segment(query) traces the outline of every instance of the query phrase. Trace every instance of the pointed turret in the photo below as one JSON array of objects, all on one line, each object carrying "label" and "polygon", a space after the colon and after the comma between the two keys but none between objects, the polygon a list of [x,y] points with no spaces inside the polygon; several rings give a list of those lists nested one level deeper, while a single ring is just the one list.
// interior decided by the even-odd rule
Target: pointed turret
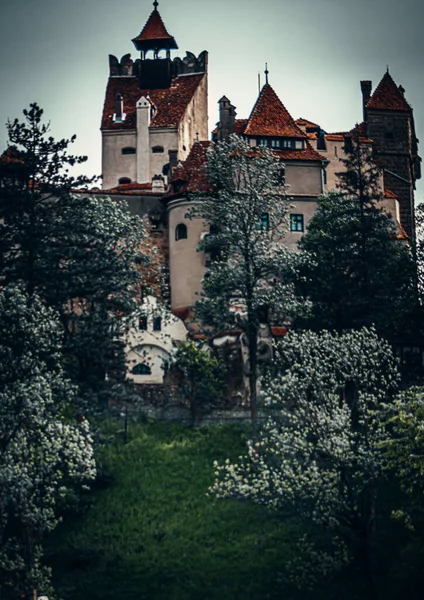
[{"label": "pointed turret", "polygon": [[260,136],[289,137],[301,139],[307,138],[307,136],[297,125],[273,89],[269,84],[265,84],[262,89],[250,116],[244,134],[250,136]]},{"label": "pointed turret", "polygon": [[404,96],[404,91],[402,87],[398,87],[391,76],[388,69],[367,103],[366,108],[376,110],[410,111],[411,107],[405,99]]},{"label": "pointed turret", "polygon": [[159,51],[164,49],[168,51],[179,48],[173,36],[168,33],[161,16],[157,9],[158,3],[154,1],[154,9],[148,19],[144,27],[138,36],[132,40],[137,49],[142,53],[142,58],[145,53],[150,50],[154,51],[156,58]]}]

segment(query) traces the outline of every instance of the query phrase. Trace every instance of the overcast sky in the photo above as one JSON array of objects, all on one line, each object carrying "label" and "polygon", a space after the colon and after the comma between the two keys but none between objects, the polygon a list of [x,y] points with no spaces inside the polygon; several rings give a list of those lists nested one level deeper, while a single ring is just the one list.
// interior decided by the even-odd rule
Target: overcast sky
[{"label": "overcast sky", "polygon": [[[268,63],[270,83],[294,118],[303,117],[318,123],[327,131],[347,130],[362,119],[360,79],[369,79],[377,86],[388,65],[393,78],[406,89],[406,97],[414,109],[417,133],[424,155],[424,37],[423,32],[424,0],[160,0],[159,9],[168,31],[175,37],[183,56],[187,49],[197,55],[205,48],[209,53],[209,116],[211,129],[217,121],[217,101],[224,93],[237,108],[238,118],[248,117],[257,96],[259,70],[264,84],[264,64]],[[0,25],[1,62],[0,153],[7,145],[4,123],[9,118],[20,117],[22,109],[35,101],[44,109],[54,137],[68,137],[77,134],[74,152],[89,155],[89,160],[84,167],[87,174],[101,174],[100,120],[108,72],[108,53],[120,57],[130,51],[134,60],[138,55],[131,41],[142,29],[152,9],[152,2],[145,0],[14,0],[2,6]],[[419,182],[417,200],[424,200],[424,184]]]}]

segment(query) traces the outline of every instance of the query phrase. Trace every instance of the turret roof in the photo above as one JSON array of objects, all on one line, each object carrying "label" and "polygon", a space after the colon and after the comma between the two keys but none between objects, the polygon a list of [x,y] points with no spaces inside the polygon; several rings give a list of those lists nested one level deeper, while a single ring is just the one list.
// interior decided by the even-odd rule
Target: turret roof
[{"label": "turret roof", "polygon": [[167,45],[176,49],[178,47],[172,35],[169,34],[159,12],[155,7],[140,34],[132,40],[139,50],[140,43],[154,41],[160,41],[167,40]]},{"label": "turret roof", "polygon": [[387,71],[378,85],[367,104],[367,108],[372,109],[404,111],[410,111],[411,107],[405,99],[402,92],[396,84],[388,71]]},{"label": "turret roof", "polygon": [[244,134],[247,135],[285,137],[307,138],[307,136],[297,125],[273,89],[269,84],[265,84],[262,89],[256,102],[248,121]]}]

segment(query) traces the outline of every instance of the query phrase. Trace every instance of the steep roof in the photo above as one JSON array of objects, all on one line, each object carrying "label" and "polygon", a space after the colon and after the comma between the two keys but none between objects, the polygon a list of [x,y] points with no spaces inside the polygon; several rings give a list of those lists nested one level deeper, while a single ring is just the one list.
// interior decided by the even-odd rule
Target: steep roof
[{"label": "steep roof", "polygon": [[367,108],[371,109],[403,111],[410,111],[411,107],[405,99],[402,93],[396,84],[388,71],[387,71],[378,85],[367,104]]},{"label": "steep roof", "polygon": [[158,41],[167,41],[166,46],[169,47],[178,48],[173,36],[169,34],[160,15],[159,11],[155,8],[152,12],[140,34],[132,40],[138,49],[140,49],[144,46],[149,45],[149,42]]},{"label": "steep roof", "polygon": [[261,91],[249,118],[247,126],[244,133],[247,135],[285,137],[307,138],[306,134],[299,128],[271,86],[266,83]]},{"label": "steep roof", "polygon": [[[206,75],[202,74],[179,76],[173,79],[169,88],[156,90],[140,89],[138,77],[111,77],[108,82],[106,92],[101,126],[101,130],[111,130],[136,129],[136,103],[143,96],[148,97],[155,107],[156,111],[150,123],[150,127],[166,127],[177,126],[183,117],[188,106],[195,92]],[[118,93],[122,94],[125,117],[124,122],[116,123],[112,120],[115,112],[115,98]]]}]

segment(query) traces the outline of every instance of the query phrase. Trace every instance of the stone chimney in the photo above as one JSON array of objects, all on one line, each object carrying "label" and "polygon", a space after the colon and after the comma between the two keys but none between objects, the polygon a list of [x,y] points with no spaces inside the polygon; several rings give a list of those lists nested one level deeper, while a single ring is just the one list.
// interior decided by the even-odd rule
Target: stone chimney
[{"label": "stone chimney", "polygon": [[222,141],[226,139],[233,133],[234,133],[236,112],[235,107],[231,103],[227,97],[223,96],[218,102],[219,106],[219,113],[218,136],[218,141]]},{"label": "stone chimney", "polygon": [[367,111],[366,106],[371,96],[372,86],[372,82],[370,81],[361,81],[362,100],[363,108],[363,119],[366,124],[367,122]]}]

